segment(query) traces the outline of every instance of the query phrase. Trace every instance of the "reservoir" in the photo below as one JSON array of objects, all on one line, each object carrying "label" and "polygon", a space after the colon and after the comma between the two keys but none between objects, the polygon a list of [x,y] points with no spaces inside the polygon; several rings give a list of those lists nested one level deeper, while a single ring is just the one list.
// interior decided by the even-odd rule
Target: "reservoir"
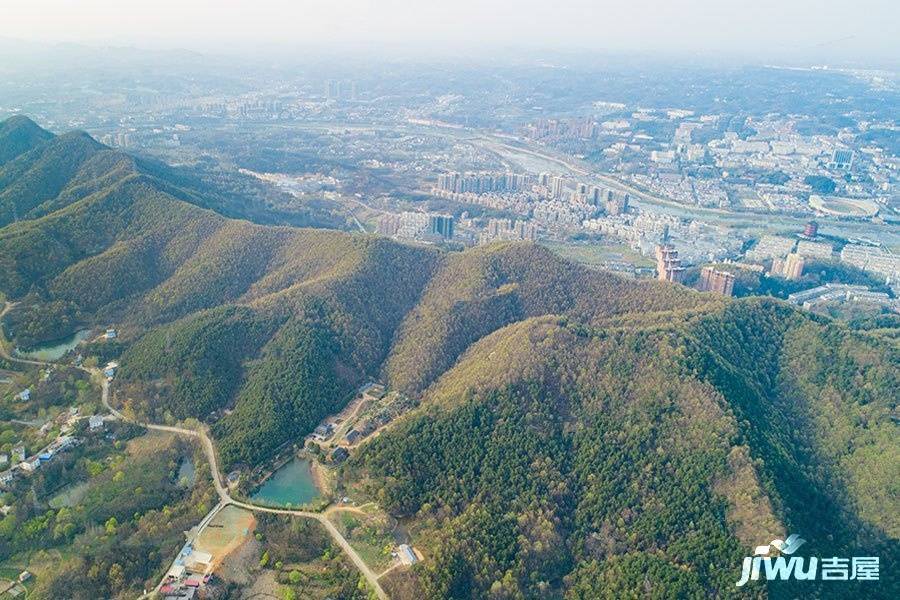
[{"label": "reservoir", "polygon": [[88,338],[90,334],[90,330],[85,329],[77,332],[71,336],[62,340],[45,345],[40,346],[28,351],[15,350],[17,355],[29,359],[45,361],[56,361],[60,359],[67,353],[72,350],[82,341]]},{"label": "reservoir", "polygon": [[286,505],[297,505],[309,503],[319,497],[319,492],[312,477],[310,460],[294,457],[274,473],[251,495],[251,499],[271,504]]}]

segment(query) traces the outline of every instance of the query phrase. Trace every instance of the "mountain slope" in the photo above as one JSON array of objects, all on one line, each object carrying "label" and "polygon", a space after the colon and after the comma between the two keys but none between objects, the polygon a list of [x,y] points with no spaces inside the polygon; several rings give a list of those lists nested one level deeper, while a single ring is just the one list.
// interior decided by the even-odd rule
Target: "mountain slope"
[{"label": "mountain slope", "polygon": [[0,225],[5,225],[17,219],[28,219],[47,214],[50,209],[42,205],[55,205],[55,200],[71,185],[75,186],[90,177],[82,177],[80,171],[98,153],[103,151],[103,147],[86,134],[75,132],[53,138],[5,164],[0,171]]},{"label": "mountain slope", "polygon": [[[896,510],[900,452],[893,419],[898,398],[898,355],[888,347],[812,321],[777,303],[746,301],[663,324],[653,319],[610,328],[585,326],[569,318],[543,317],[510,325],[479,341],[426,391],[421,406],[363,448],[345,469],[349,486],[418,523],[418,539],[431,540],[425,553],[433,558],[419,570],[420,593],[425,598],[532,597],[610,598],[627,597],[727,597],[749,593],[734,587],[742,557],[759,542],[801,531],[812,555],[876,554],[890,564],[898,558]],[[829,597],[846,595],[847,586],[788,589],[772,585],[769,595],[816,593]],[[867,591],[874,597],[891,597],[889,586]]]},{"label": "mountain slope", "polygon": [[[632,281],[574,265],[531,243],[510,243],[451,253],[366,235],[267,225],[229,218],[207,207],[217,205],[209,190],[192,190],[162,167],[146,173],[138,161],[73,134],[39,141],[0,168],[0,197],[18,220],[0,227],[0,292],[19,303],[3,321],[4,330],[20,347],[59,337],[82,327],[117,326],[122,338],[97,354],[122,349],[113,399],[122,409],[159,422],[196,417],[209,423],[224,467],[256,466],[310,432],[323,418],[342,409],[362,382],[380,376],[417,405],[358,448],[339,474],[339,491],[376,500],[412,530],[427,559],[409,574],[416,598],[790,597],[859,595],[858,583],[736,588],[741,559],[757,545],[789,533],[800,533],[812,556],[881,556],[884,573],[898,559],[900,455],[896,425],[900,362],[896,347],[772,300],[723,298],[661,283]],[[896,597],[896,583],[885,574],[885,583],[865,588],[868,597]],[[61,157],[60,146],[82,151]]]},{"label": "mountain slope", "polygon": [[14,116],[0,123],[0,167],[22,154],[53,137],[51,133],[41,128],[27,117],[21,116]]},{"label": "mountain slope", "polygon": [[589,269],[561,259],[544,248],[536,245],[506,243],[479,248],[460,254],[446,257],[416,308],[404,322],[385,369],[391,385],[413,394],[421,392],[438,375],[450,367],[462,351],[475,341],[504,325],[530,317],[548,314],[571,314],[587,321],[630,312],[647,312],[715,303],[714,299],[687,292],[682,288],[651,283],[638,285],[611,274]]}]

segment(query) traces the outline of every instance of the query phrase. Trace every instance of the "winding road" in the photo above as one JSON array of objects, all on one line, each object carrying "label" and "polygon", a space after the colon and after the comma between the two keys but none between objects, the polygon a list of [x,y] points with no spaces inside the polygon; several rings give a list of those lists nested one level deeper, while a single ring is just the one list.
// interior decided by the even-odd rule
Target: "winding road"
[{"label": "winding road", "polygon": [[[219,502],[201,521],[196,529],[196,538],[217,513],[226,506],[233,505],[251,511],[298,516],[316,520],[323,526],[332,538],[343,550],[358,569],[381,600],[388,600],[388,597],[378,582],[378,575],[373,572],[341,533],[325,515],[347,509],[332,506],[323,513],[289,509],[279,509],[261,506],[233,499],[227,487],[223,484],[214,445],[205,427],[196,430],[179,427],[142,422],[128,417],[111,405],[109,401],[109,382],[100,369],[80,366],[77,367],[101,380],[101,400],[104,407],[114,418],[139,425],[151,430],[160,431],[199,439],[209,464]],[[0,338],[0,357],[12,362],[40,366],[51,366],[56,363],[20,358],[15,356],[7,350],[5,343]],[[7,301],[0,313],[0,319],[16,305]],[[158,590],[163,584],[162,580],[153,591]],[[146,594],[141,598],[149,598],[151,594]]]}]

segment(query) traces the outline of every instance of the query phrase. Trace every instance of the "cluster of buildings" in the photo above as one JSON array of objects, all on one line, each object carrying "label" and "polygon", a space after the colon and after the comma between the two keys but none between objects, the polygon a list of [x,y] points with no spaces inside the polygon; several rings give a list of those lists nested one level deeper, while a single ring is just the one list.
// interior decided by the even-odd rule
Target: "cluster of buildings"
[{"label": "cluster of buildings", "polygon": [[789,295],[788,301],[801,306],[808,310],[823,304],[833,302],[843,303],[847,302],[872,304],[884,307],[900,314],[900,300],[892,298],[887,293],[871,291],[868,286],[830,283],[818,287]]},{"label": "cluster of buildings", "polygon": [[665,243],[657,245],[655,250],[657,277],[658,280],[679,283],[683,283],[686,270],[682,263],[677,251],[672,244]]},{"label": "cluster of buildings", "polygon": [[397,392],[389,393],[383,384],[373,382],[360,387],[354,401],[339,415],[319,424],[305,442],[312,442],[330,451],[330,460],[335,464],[339,464],[348,458],[350,448],[371,435],[401,414],[413,407],[410,398]]},{"label": "cluster of buildings", "polygon": [[347,100],[353,101],[357,100],[358,95],[357,82],[350,80],[327,79],[324,91],[326,101]]},{"label": "cluster of buildings", "polygon": [[643,256],[655,256],[657,246],[662,239],[676,246],[684,263],[718,262],[739,256],[745,238],[725,228],[697,220],[689,220],[663,213],[643,209],[638,212],[632,212],[622,215],[608,215],[584,221],[582,225],[586,231],[599,233],[610,238],[621,241]]},{"label": "cluster of buildings", "polygon": [[717,293],[724,296],[732,296],[733,292],[735,276],[728,271],[718,270],[711,266],[704,266],[701,270],[697,288],[701,291],[707,291]]},{"label": "cluster of buildings", "polygon": [[198,596],[200,588],[206,585],[210,581],[213,558],[211,554],[197,550],[191,542],[187,542],[182,548],[168,571],[158,592],[164,600],[192,600]]},{"label": "cluster of buildings", "polygon": [[494,173],[488,172],[476,173],[468,172],[464,173],[452,172],[439,175],[435,190],[443,192],[465,193],[469,192],[477,194],[492,192],[510,192],[530,190],[537,181],[534,175],[513,173]]},{"label": "cluster of buildings", "polygon": [[[73,407],[62,413],[54,420],[49,421],[40,428],[42,434],[49,432],[54,425],[58,425],[61,433],[53,441],[31,456],[27,456],[25,445],[20,443],[12,448],[10,456],[0,454],[0,468],[6,468],[0,475],[0,487],[9,487],[17,477],[29,475],[40,469],[43,465],[52,461],[56,456],[80,443],[79,439],[69,434],[74,428],[76,423],[82,419],[88,419],[88,431],[95,432],[105,428],[105,420],[101,415],[79,416],[77,408]],[[17,395],[20,399],[27,391],[27,397],[30,398],[30,390],[26,390]]]},{"label": "cluster of buildings", "polygon": [[533,192],[529,191],[476,193],[472,192],[452,192],[433,189],[431,194],[437,197],[450,200],[454,202],[477,205],[498,210],[509,212],[526,217],[530,215],[534,203],[543,200]]},{"label": "cluster of buildings", "polygon": [[805,226],[804,233],[800,235],[798,239],[776,236],[764,236],[760,238],[755,246],[745,253],[745,261],[760,264],[771,259],[770,274],[790,280],[799,280],[802,276],[808,260],[831,260],[835,254],[832,244],[825,242],[818,242],[813,240],[817,234],[817,225],[814,221]]},{"label": "cluster of buildings", "polygon": [[99,137],[100,142],[108,146],[114,146],[124,148],[128,148],[132,146],[134,142],[134,134],[129,131],[117,131],[119,132],[105,134]]},{"label": "cluster of buildings", "polygon": [[522,128],[522,135],[527,138],[535,140],[544,140],[548,138],[566,138],[589,139],[595,138],[601,126],[594,119],[587,117],[585,118],[559,119],[538,119],[529,123]]},{"label": "cluster of buildings", "polygon": [[[51,443],[32,456],[27,457],[23,443],[16,445],[11,452],[12,467],[0,473],[0,487],[8,488],[17,477],[29,475],[40,469],[42,465],[51,461],[60,453],[65,451],[77,444],[78,440],[70,435],[60,435]],[[0,462],[8,463],[10,459]]]},{"label": "cluster of buildings", "polygon": [[[900,161],[865,137],[866,130],[874,126],[891,128],[893,124],[861,122],[845,126],[834,134],[809,134],[802,132],[802,116],[774,114],[735,121],[731,115],[709,114],[699,115],[683,109],[629,109],[623,105],[598,107],[594,115],[582,118],[535,120],[521,129],[522,137],[575,153],[599,155],[602,166],[623,176],[649,192],[686,205],[724,208],[734,206],[763,211],[802,214],[835,214],[868,219],[884,208],[896,194],[896,175]],[[809,196],[819,192],[806,181],[809,176],[831,178],[836,188],[827,202],[815,204]]]},{"label": "cluster of buildings", "polygon": [[627,214],[629,206],[629,195],[606,187],[568,180],[564,177],[543,172],[536,176],[512,173],[465,173],[454,172],[439,175],[437,183],[430,192],[435,196],[457,202],[478,205],[501,211],[513,213],[522,217],[509,223],[493,219],[483,228],[475,227],[470,239],[478,244],[498,240],[526,240],[535,239],[540,228],[567,231],[582,229],[585,222],[602,214],[612,216]]},{"label": "cluster of buildings", "polygon": [[412,240],[432,243],[454,239],[454,219],[452,215],[422,212],[405,211],[399,214],[390,213],[382,215],[379,219],[377,225],[377,232],[381,234],[404,240]]},{"label": "cluster of buildings", "polygon": [[745,260],[749,262],[758,263],[776,258],[785,256],[793,251],[797,241],[796,239],[782,237],[769,235],[764,235],[758,240],[755,246],[745,253]]},{"label": "cluster of buildings", "polygon": [[788,253],[785,258],[774,258],[772,263],[771,274],[783,277],[788,280],[799,280],[803,274],[803,270],[805,265],[805,260],[803,256],[796,252]]},{"label": "cluster of buildings", "polygon": [[549,200],[532,204],[530,208],[530,217],[542,227],[550,229],[561,229],[568,230],[579,229],[584,220],[591,218],[597,214],[598,208],[592,205],[575,203],[561,200]]},{"label": "cluster of buildings", "polygon": [[[818,229],[816,222],[809,222],[798,237],[763,236],[753,248],[746,252],[742,262],[724,261],[739,267],[761,272],[765,270],[763,261],[771,261],[769,275],[792,280],[800,280],[809,259],[832,261],[835,257],[833,246],[829,243],[816,240]],[[866,286],[831,283],[790,295],[789,301],[807,308],[830,302],[854,302],[880,306],[900,312],[900,302],[887,293],[873,291]],[[900,272],[900,257],[880,247],[856,243],[845,245],[839,256],[841,261],[881,277],[897,291]],[[683,284],[686,265],[695,262],[686,259],[669,235],[670,230],[666,229],[654,249],[657,279]],[[733,294],[735,276],[730,272],[706,266],[701,269],[697,288],[702,291],[710,291],[728,296]],[[606,228],[601,225],[600,230],[606,232]]]},{"label": "cluster of buildings", "polygon": [[455,173],[439,174],[437,184],[431,191],[436,196],[454,200],[478,203],[479,196],[492,194],[496,197],[506,197],[523,201],[527,204],[551,201],[560,201],[599,208],[609,214],[622,214],[628,209],[629,196],[606,187],[579,182],[571,182],[564,177],[545,172],[540,173],[537,177],[529,174],[503,173]]},{"label": "cluster of buildings", "polygon": [[496,241],[521,241],[525,240],[532,241],[536,240],[537,236],[537,227],[534,223],[524,220],[500,219],[489,219],[488,223],[478,235],[477,242],[479,245],[486,244]]},{"label": "cluster of buildings", "polygon": [[851,243],[844,246],[839,255],[835,255],[833,246],[829,242],[815,241],[818,226],[814,223],[809,223],[799,239],[776,236],[763,236],[753,248],[745,253],[745,261],[753,263],[761,263],[768,260],[772,260],[771,274],[794,280],[801,278],[806,263],[811,260],[833,260],[837,258],[844,263],[880,277],[889,285],[896,286],[900,281],[900,256],[878,246],[860,243]]},{"label": "cluster of buildings", "polygon": [[867,271],[884,277],[887,283],[894,285],[900,282],[900,255],[894,254],[879,247],[856,244],[848,244],[842,250],[840,255],[841,261]]}]

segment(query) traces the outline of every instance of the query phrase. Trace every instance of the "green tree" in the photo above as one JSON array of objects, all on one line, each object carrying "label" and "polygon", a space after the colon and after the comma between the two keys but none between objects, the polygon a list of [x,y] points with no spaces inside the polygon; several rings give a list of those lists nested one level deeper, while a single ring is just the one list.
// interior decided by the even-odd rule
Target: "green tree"
[{"label": "green tree", "polygon": [[115,517],[110,517],[105,523],[105,530],[108,535],[115,535],[117,531],[118,522]]}]

